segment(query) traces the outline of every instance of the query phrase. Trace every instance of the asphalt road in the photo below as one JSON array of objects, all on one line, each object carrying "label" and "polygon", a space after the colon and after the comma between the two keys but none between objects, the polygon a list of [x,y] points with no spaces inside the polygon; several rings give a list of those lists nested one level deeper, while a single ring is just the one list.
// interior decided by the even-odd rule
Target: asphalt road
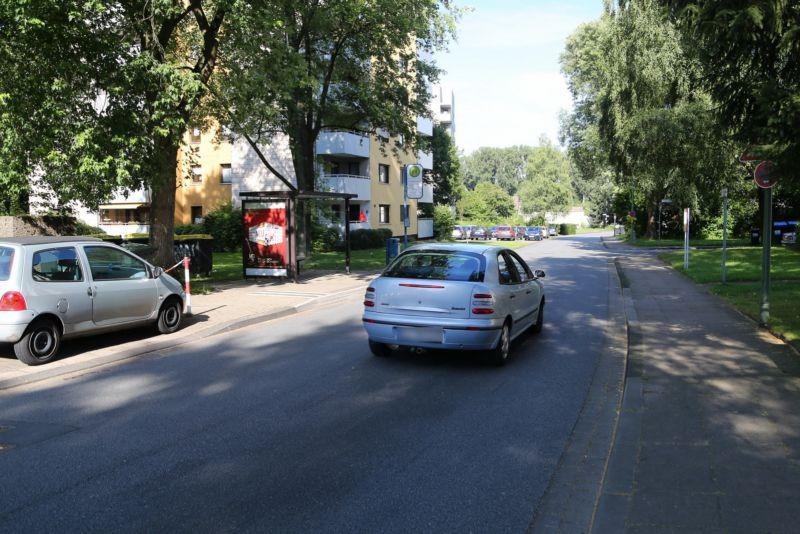
[{"label": "asphalt road", "polygon": [[608,317],[607,256],[597,236],[554,238],[517,251],[536,268],[546,269],[545,331],[514,345],[512,360],[503,368],[488,367],[478,356],[455,353],[401,354],[385,360],[371,357],[360,321],[361,297],[216,337],[84,375],[57,379],[0,393],[0,532],[87,531],[466,532],[524,532],[530,525],[584,401],[603,342],[603,326]]}]

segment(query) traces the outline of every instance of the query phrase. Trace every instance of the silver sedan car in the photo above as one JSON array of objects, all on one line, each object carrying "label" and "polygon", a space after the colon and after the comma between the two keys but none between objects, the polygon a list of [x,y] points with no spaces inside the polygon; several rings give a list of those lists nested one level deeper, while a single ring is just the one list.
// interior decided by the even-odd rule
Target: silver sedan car
[{"label": "silver sedan car", "polygon": [[410,247],[399,256],[367,287],[362,320],[368,336],[370,349],[375,356],[386,356],[400,346],[427,349],[461,349],[485,351],[494,364],[502,365],[508,360],[511,341],[527,331],[539,332],[542,328],[545,300],[544,290],[541,280],[546,274],[540,270],[532,271],[528,264],[513,251],[503,247],[472,244],[440,244],[435,243]]},{"label": "silver sedan car", "polygon": [[179,282],[129,251],[115,245],[91,238],[34,236],[18,238],[0,238],[0,342],[13,343],[16,357],[25,364],[36,365],[51,361],[57,354],[61,339],[149,324],[154,324],[161,333],[172,333],[180,327],[185,295]]}]

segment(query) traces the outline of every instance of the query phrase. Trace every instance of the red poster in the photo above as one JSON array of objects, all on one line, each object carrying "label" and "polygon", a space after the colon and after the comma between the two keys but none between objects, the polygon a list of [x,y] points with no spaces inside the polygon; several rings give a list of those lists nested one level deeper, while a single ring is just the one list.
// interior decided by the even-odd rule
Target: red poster
[{"label": "red poster", "polygon": [[244,215],[245,245],[245,276],[287,276],[288,259],[287,226],[287,211],[285,202],[260,202],[258,203],[248,203]]}]

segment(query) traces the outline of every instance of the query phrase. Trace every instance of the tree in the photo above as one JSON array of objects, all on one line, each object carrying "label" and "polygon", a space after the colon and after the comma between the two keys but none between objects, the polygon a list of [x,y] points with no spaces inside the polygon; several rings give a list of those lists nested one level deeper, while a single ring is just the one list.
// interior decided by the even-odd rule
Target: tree
[{"label": "tree", "polygon": [[315,183],[315,142],[323,129],[340,129],[373,133],[384,129],[401,142],[385,149],[414,150],[416,143],[416,117],[429,115],[427,86],[437,80],[439,70],[429,57],[432,51],[442,48],[453,34],[458,10],[445,0],[243,0],[237,3],[235,18],[241,22],[227,32],[225,44],[232,52],[224,67],[231,75],[215,89],[230,106],[232,129],[248,135],[257,142],[270,142],[277,133],[288,135],[297,185],[302,190],[313,190]]},{"label": "tree", "polygon": [[800,10],[795,2],[781,2],[769,0],[739,0],[720,2],[709,0],[660,0],[660,4],[667,7],[691,47],[696,50],[703,67],[703,84],[718,104],[718,117],[721,123],[729,127],[744,147],[748,144],[761,145],[760,151],[784,169],[781,177],[794,183],[800,182],[800,174],[791,170],[800,167],[800,42]]},{"label": "tree", "polygon": [[460,191],[459,186],[462,181],[460,161],[457,152],[457,148],[448,130],[441,125],[435,124],[433,128],[433,134],[431,138],[431,150],[433,158],[433,174],[432,179],[434,187],[434,203],[451,206],[455,205],[460,197]]},{"label": "tree", "polygon": [[515,195],[520,182],[525,178],[526,164],[531,148],[526,146],[518,146],[506,148],[482,147],[462,159],[462,166],[464,170],[464,183],[468,188],[473,189],[481,182],[490,182],[502,188],[510,195]]},{"label": "tree", "polygon": [[567,157],[547,140],[543,138],[542,145],[533,149],[527,162],[526,178],[520,186],[518,192],[522,208],[524,213],[543,215],[547,212],[554,213],[565,213],[573,204],[573,194],[570,162]]},{"label": "tree", "polygon": [[480,224],[489,224],[500,219],[504,219],[512,216],[514,212],[513,200],[503,189],[496,185],[488,182],[480,182],[473,191],[466,191],[462,196],[457,205],[458,212],[460,217],[469,221]]},{"label": "tree", "polygon": [[150,242],[155,251],[154,261],[163,265],[171,262],[178,149],[183,135],[192,121],[201,120],[195,113],[216,68],[219,52],[219,38],[229,3],[223,0],[138,0],[109,2],[66,0],[31,0],[23,4],[10,0],[1,0],[0,9],[0,185],[16,194],[27,189],[32,173],[53,191],[60,206],[76,199],[94,208],[119,188],[132,190],[147,186],[153,191],[150,219]]}]

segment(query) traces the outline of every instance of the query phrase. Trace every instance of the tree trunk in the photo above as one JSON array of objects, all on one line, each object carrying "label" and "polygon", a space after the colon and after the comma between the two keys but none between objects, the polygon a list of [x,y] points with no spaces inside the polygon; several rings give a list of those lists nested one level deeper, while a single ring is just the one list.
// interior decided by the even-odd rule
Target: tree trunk
[{"label": "tree trunk", "polygon": [[656,237],[657,225],[657,207],[652,200],[647,202],[647,227],[645,237],[647,239],[653,239]]},{"label": "tree trunk", "polygon": [[153,251],[151,259],[154,265],[168,268],[175,262],[174,249],[174,229],[178,146],[171,139],[163,139],[156,145],[154,157],[157,161],[156,167],[158,174],[154,179],[152,187],[152,194],[149,218],[150,227],[149,232],[149,243]]}]

